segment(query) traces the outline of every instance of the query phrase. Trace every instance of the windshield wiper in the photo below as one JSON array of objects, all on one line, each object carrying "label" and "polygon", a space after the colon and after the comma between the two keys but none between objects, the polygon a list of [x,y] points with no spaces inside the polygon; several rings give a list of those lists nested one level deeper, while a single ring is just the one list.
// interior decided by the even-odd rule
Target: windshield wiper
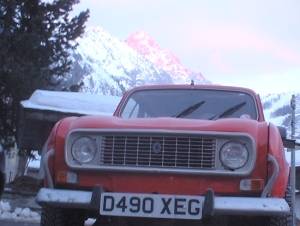
[{"label": "windshield wiper", "polygon": [[244,106],[245,104],[246,106],[246,102],[244,101],[229,108],[223,112],[219,114],[214,115],[213,117],[209,118],[209,120],[213,120],[219,118],[221,118],[232,115],[234,113]]},{"label": "windshield wiper", "polygon": [[202,102],[199,102],[187,108],[178,114],[177,114],[174,116],[173,117],[179,118],[184,117],[191,114],[192,113],[205,103],[205,101],[200,101]]}]

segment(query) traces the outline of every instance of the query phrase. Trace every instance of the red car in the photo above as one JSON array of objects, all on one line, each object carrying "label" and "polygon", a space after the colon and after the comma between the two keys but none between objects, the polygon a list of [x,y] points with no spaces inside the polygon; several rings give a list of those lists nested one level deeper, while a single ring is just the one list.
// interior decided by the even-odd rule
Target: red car
[{"label": "red car", "polygon": [[259,96],[251,90],[243,88],[206,85],[163,85],[139,87],[125,93],[113,116],[109,117],[94,116],[70,117],[59,121],[52,130],[44,149],[43,163],[45,171],[45,187],[38,192],[37,201],[43,207],[41,226],[83,225],[85,219],[89,217],[97,218],[97,225],[140,225],[154,222],[160,225],[181,225],[187,222],[191,225],[291,225],[289,167],[284,156],[282,137],[279,128],[265,121],[261,102]]}]

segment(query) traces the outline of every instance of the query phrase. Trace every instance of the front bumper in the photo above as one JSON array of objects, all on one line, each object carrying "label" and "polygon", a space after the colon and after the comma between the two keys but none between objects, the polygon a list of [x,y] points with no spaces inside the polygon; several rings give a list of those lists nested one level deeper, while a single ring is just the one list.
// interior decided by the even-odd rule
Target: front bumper
[{"label": "front bumper", "polygon": [[[205,197],[205,200],[203,209],[204,215],[226,215],[269,216],[284,215],[290,212],[289,206],[285,200],[281,198],[271,198],[249,197],[222,197],[214,196],[213,192],[209,192]],[[42,188],[38,193],[36,200],[41,206],[50,206],[66,208],[78,208],[99,211],[100,205],[100,198],[102,190],[100,188],[96,188],[92,191],[84,191]]]}]

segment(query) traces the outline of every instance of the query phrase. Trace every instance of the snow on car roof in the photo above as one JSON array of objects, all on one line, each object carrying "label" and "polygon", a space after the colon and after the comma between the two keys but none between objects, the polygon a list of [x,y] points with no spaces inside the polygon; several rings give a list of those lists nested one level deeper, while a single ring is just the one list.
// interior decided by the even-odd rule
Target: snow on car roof
[{"label": "snow on car roof", "polygon": [[36,90],[28,100],[21,101],[21,105],[25,108],[30,109],[46,110],[62,112],[69,113],[75,113],[87,115],[112,115],[114,112],[121,98],[116,96],[107,96],[96,94],[84,93],[70,92],[56,91]]}]

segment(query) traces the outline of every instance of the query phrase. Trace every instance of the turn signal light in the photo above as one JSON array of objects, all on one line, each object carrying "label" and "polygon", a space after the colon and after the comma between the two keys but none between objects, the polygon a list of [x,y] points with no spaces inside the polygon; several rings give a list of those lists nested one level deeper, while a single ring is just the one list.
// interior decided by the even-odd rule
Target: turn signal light
[{"label": "turn signal light", "polygon": [[56,179],[57,183],[71,183],[73,184],[78,183],[78,178],[77,174],[73,172],[63,171],[58,171],[56,175]]},{"label": "turn signal light", "polygon": [[240,190],[243,191],[262,192],[261,191],[263,190],[264,186],[264,180],[262,179],[244,179],[240,181]]}]

